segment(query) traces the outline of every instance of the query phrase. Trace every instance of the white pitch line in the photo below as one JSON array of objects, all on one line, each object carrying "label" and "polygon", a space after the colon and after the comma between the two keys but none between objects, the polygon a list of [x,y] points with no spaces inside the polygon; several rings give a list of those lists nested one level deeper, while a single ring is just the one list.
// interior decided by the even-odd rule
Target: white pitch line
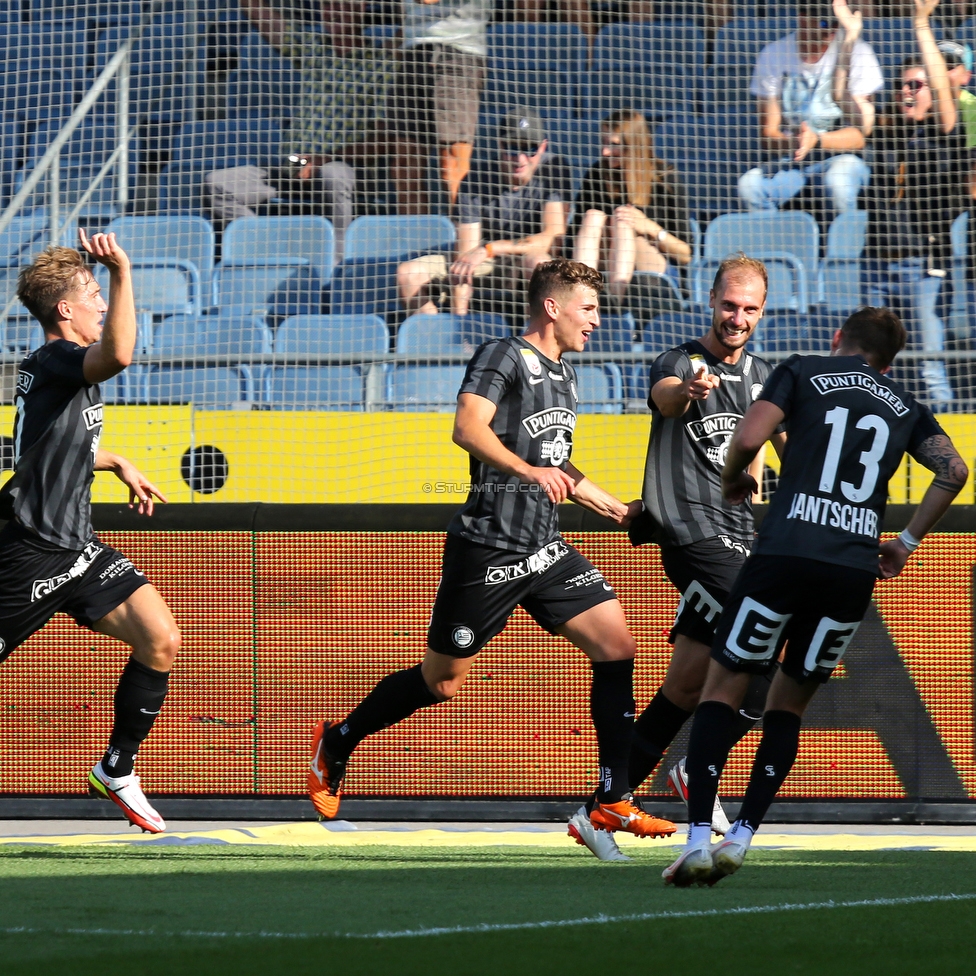
[{"label": "white pitch line", "polygon": [[402,939],[433,936],[534,930],[629,922],[717,917],[845,908],[901,906],[926,903],[976,901],[976,893],[869,899],[839,902],[831,900],[820,902],[736,907],[690,911],[668,911],[615,916],[601,915],[570,919],[517,923],[482,923],[477,925],[381,931],[369,933],[325,932],[320,933],[259,931],[251,932],[216,931],[160,931],[152,929],[134,929],[80,928],[48,929],[29,927],[0,927],[0,935],[38,935],[59,936],[70,935],[91,936],[96,935],[183,938],[304,940],[308,939],[335,938],[362,940]]}]

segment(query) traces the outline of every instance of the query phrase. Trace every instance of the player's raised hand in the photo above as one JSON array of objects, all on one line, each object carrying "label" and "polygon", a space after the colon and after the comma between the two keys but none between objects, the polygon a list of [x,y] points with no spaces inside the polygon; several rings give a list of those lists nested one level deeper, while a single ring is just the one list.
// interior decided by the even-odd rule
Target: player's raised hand
[{"label": "player's raised hand", "polygon": [[573,478],[559,467],[531,467],[519,477],[526,485],[537,485],[544,490],[553,502],[557,504],[564,502],[570,495],[575,494],[576,484]]},{"label": "player's raised hand", "polygon": [[[851,44],[856,41],[862,32],[863,24],[863,16],[860,10],[852,11],[846,0],[833,0],[833,12],[845,34],[844,39],[846,43]],[[922,2],[931,2],[931,0],[922,0]],[[916,0],[917,7],[921,0]],[[938,0],[932,6],[938,3]]]},{"label": "player's raised hand", "polygon": [[114,232],[108,234],[102,233],[95,233],[89,239],[84,229],[79,228],[79,240],[82,248],[96,261],[106,266],[111,270],[126,270],[131,266],[128,256],[118,243]]},{"label": "player's raised hand", "polygon": [[709,373],[707,364],[701,363],[696,372],[686,383],[686,393],[690,400],[705,400],[711,390],[717,388],[720,384],[719,376]]},{"label": "player's raised hand", "polygon": [[923,19],[927,20],[932,15],[939,4],[939,0],[915,0],[915,18],[919,20]]},{"label": "player's raised hand", "polygon": [[896,538],[881,544],[879,548],[879,576],[883,579],[889,579],[898,575],[906,564],[910,554],[907,548]]}]

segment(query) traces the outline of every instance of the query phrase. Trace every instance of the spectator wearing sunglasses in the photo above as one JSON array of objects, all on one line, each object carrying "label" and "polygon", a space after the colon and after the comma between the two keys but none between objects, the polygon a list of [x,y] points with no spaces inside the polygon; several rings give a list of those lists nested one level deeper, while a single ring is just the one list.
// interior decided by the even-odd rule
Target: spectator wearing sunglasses
[{"label": "spectator wearing sunglasses", "polygon": [[[970,188],[973,152],[969,147],[959,101],[943,54],[928,22],[939,0],[916,0],[915,30],[917,50],[904,61],[890,116],[881,119],[871,142],[872,183],[869,251],[880,263],[866,300],[873,305],[902,304],[911,348],[940,353],[945,347],[945,322],[950,307],[951,227],[953,220],[971,205]],[[953,393],[942,358],[922,362],[923,395],[935,409],[950,409]]]},{"label": "spectator wearing sunglasses", "polygon": [[[409,312],[434,313],[448,310],[464,315],[472,308],[472,299],[483,311],[504,311],[491,307],[495,293],[522,295],[536,265],[553,258],[566,228],[572,193],[570,168],[563,158],[549,153],[546,128],[540,117],[528,112],[516,112],[504,117],[499,124],[497,156],[474,162],[470,173],[461,184],[458,200],[458,235],[455,259],[443,254],[428,255],[403,263],[397,271],[401,298]],[[514,304],[519,308],[525,303],[520,297]]]}]

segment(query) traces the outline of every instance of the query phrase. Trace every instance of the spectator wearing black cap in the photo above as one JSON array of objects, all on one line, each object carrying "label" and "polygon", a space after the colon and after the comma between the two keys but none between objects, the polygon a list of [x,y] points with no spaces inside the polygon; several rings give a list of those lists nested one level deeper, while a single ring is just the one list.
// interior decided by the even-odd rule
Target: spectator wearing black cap
[{"label": "spectator wearing black cap", "polygon": [[397,271],[401,297],[408,311],[431,313],[443,310],[465,315],[470,307],[473,288],[520,293],[536,265],[551,259],[565,231],[572,194],[570,169],[563,158],[548,153],[547,133],[540,117],[528,112],[515,112],[503,118],[498,127],[498,152],[494,158],[475,162],[470,173],[461,184],[458,200],[458,236],[455,260],[449,264],[446,255],[428,255],[403,263]]},{"label": "spectator wearing black cap", "polygon": [[[750,90],[759,99],[760,127],[764,148],[778,156],[774,161],[747,171],[739,178],[739,196],[752,210],[772,210],[784,205],[810,183],[827,195],[835,213],[857,209],[857,197],[870,178],[870,170],[859,155],[874,124],[873,94],[883,87],[883,75],[872,48],[860,38],[862,14],[851,10],[845,0],[833,0],[833,7],[817,0],[805,0],[799,4],[798,30],[765,46],[758,56]],[[837,31],[835,21],[839,21],[843,31]]]}]

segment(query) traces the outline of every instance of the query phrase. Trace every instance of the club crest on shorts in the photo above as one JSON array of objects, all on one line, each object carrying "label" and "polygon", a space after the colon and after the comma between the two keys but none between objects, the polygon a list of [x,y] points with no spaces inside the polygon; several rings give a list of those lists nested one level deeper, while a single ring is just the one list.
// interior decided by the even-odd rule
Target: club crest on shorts
[{"label": "club crest on shorts", "polygon": [[452,640],[456,647],[460,649],[464,649],[469,647],[473,644],[475,635],[472,629],[466,626],[457,626],[452,633]]},{"label": "club crest on shorts", "polygon": [[536,353],[529,349],[521,348],[520,352],[524,360],[526,366],[530,374],[534,376],[542,376],[543,369],[540,361]]}]

